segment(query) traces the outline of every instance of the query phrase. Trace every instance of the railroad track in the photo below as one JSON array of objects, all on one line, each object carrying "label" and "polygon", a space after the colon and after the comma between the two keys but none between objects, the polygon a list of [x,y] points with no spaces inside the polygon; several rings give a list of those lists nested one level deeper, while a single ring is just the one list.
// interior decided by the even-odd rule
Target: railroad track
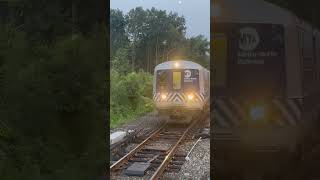
[{"label": "railroad track", "polygon": [[185,160],[186,154],[180,153],[177,152],[178,148],[185,140],[189,139],[188,135],[192,134],[193,129],[194,131],[195,125],[201,120],[195,120],[187,126],[174,126],[167,124],[165,124],[160,127],[152,132],[150,136],[143,141],[128,153],[116,162],[110,166],[110,171],[113,175],[119,173],[124,173],[128,175],[137,175],[144,176],[147,170],[151,180],[160,179],[165,172],[175,172],[179,171]]}]

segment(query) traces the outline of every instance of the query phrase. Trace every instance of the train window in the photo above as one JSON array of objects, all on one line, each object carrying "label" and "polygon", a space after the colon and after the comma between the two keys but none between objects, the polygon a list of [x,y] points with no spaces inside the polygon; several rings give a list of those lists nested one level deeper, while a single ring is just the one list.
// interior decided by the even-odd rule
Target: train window
[{"label": "train window", "polygon": [[173,89],[177,90],[180,89],[181,89],[181,72],[173,72]]},{"label": "train window", "polygon": [[317,80],[320,80],[320,40],[318,36],[318,33],[316,33],[315,37],[314,35],[314,40],[315,44],[314,47],[315,61],[316,77]]},{"label": "train window", "polygon": [[158,83],[160,91],[160,92],[167,91],[168,89],[168,76],[166,72],[164,71],[158,71]]},{"label": "train window", "polygon": [[313,36],[312,33],[305,31],[300,31],[300,39],[299,37],[300,43],[301,54],[303,73],[303,88],[305,93],[309,93],[312,89],[314,81],[315,83],[316,77],[315,60]]},{"label": "train window", "polygon": [[209,80],[210,82],[209,77],[209,73],[207,71],[203,71],[204,83],[204,91],[205,95],[208,95],[209,91]]},{"label": "train window", "polygon": [[[304,49],[303,46],[304,48],[304,42],[303,44],[304,40],[303,35],[303,30],[300,29],[298,33],[299,46],[299,50],[300,58],[301,62],[302,62]],[[300,63],[302,64],[304,63]]]},{"label": "train window", "polygon": [[298,26],[297,25],[298,35],[298,39],[299,55],[300,63],[299,68],[300,66],[300,72],[302,79],[302,84],[304,90],[305,88],[304,71],[303,65],[304,65],[303,59],[304,45],[304,30]]}]

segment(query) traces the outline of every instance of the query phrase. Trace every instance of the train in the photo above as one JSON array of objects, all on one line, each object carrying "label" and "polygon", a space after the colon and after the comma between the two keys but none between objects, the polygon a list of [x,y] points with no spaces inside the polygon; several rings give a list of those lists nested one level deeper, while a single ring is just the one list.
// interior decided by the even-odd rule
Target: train
[{"label": "train", "polygon": [[157,110],[160,116],[164,117],[168,122],[173,123],[189,123],[193,117],[203,112],[209,112],[210,86],[210,71],[205,68],[197,63],[193,62],[190,60],[174,60],[172,61],[167,61],[157,65],[154,70],[153,91],[153,99]]},{"label": "train", "polygon": [[319,143],[320,111],[320,35],[317,29],[288,10],[262,0],[216,0],[212,3],[211,26],[211,47],[213,51],[211,67],[213,84],[211,108],[212,135],[215,149],[215,161],[216,173],[226,171],[239,173],[254,170],[266,175],[281,173],[284,167],[289,167],[294,162],[299,163],[305,154],[311,150],[313,145]]}]

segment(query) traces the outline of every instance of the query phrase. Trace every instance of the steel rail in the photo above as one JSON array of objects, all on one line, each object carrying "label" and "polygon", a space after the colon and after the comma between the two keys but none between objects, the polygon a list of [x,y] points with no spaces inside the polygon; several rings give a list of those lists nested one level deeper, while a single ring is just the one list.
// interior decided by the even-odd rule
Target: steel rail
[{"label": "steel rail", "polygon": [[138,145],[132,150],[119,160],[110,166],[110,171],[114,171],[116,168],[117,167],[121,165],[128,160],[137,152],[144,146],[148,143],[148,141],[160,132],[165,126],[164,124],[163,126],[162,126],[156,130],[146,139]]},{"label": "steel rail", "polygon": [[170,151],[161,164],[153,175],[150,179],[151,180],[153,180],[160,179],[166,167],[167,167],[175,153],[178,148],[180,143],[185,139],[187,134],[191,128],[195,125],[198,120],[196,120],[184,131],[183,135],[182,135],[174,146]]}]

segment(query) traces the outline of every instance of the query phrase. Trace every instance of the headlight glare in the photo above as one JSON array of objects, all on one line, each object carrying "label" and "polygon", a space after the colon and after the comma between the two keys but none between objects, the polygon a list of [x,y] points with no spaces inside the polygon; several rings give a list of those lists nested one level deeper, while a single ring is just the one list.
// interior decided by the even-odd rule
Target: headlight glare
[{"label": "headlight glare", "polygon": [[254,106],[256,107],[252,107],[250,110],[250,117],[254,120],[262,119],[265,118],[265,108],[262,106]]},{"label": "headlight glare", "polygon": [[190,94],[186,97],[188,97],[188,100],[193,100],[194,96],[193,94]]},{"label": "headlight glare", "polygon": [[168,97],[164,94],[162,94],[161,97],[162,100],[164,100]]}]

